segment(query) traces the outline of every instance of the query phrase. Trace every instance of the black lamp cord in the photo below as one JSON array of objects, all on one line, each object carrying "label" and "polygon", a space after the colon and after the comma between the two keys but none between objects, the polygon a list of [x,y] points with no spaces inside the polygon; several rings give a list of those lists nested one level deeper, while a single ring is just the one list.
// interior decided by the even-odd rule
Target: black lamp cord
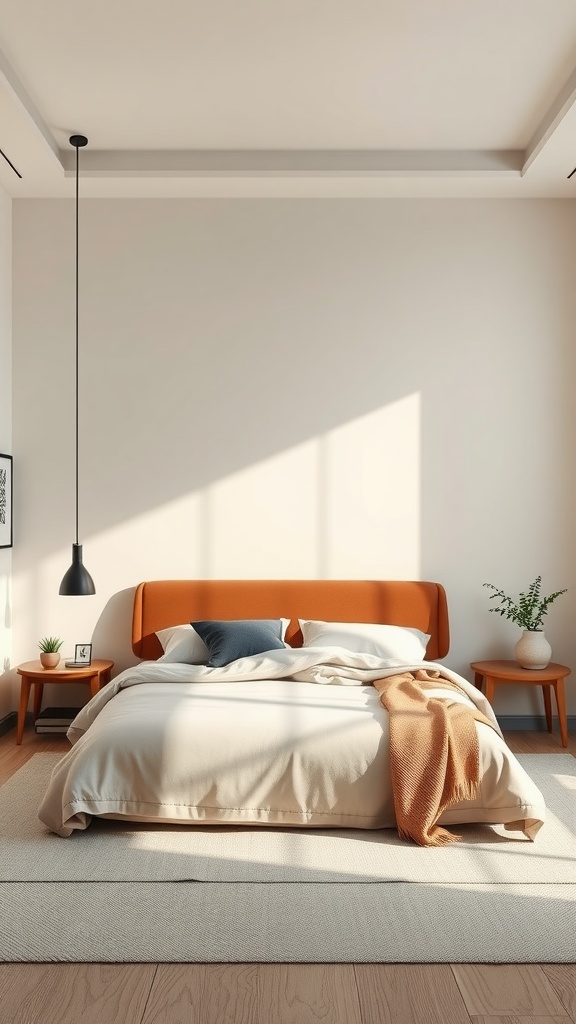
[{"label": "black lamp cord", "polygon": [[76,198],[75,202],[76,220],[76,257],[75,278],[76,282],[75,291],[75,393],[76,399],[75,422],[75,506],[76,528],[76,546],[79,542],[79,488],[78,484],[79,472],[79,342],[79,303],[78,299],[79,293],[79,147],[76,145]]}]

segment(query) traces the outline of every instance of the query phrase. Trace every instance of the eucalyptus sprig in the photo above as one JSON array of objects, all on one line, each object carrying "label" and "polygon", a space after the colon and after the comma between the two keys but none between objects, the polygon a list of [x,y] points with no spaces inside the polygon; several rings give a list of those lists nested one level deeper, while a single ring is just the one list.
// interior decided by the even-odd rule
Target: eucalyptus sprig
[{"label": "eucalyptus sprig", "polygon": [[549,606],[560,596],[567,592],[564,588],[545,597],[541,597],[541,586],[542,578],[539,574],[526,592],[520,592],[516,603],[500,589],[489,583],[482,584],[495,592],[490,596],[490,600],[499,599],[499,607],[491,607],[489,611],[494,612],[511,620],[524,630],[533,631],[543,630],[543,618],[547,614]]}]

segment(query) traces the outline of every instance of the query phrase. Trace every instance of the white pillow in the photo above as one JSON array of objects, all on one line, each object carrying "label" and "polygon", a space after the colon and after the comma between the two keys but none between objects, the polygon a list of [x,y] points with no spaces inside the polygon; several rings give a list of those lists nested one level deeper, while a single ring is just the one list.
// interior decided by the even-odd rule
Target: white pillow
[{"label": "white pillow", "polygon": [[160,662],[175,663],[198,664],[208,663],[210,656],[207,646],[190,623],[176,626],[155,632],[164,650],[164,654],[156,660]]},{"label": "white pillow", "polygon": [[[155,632],[165,652],[157,661],[167,663],[207,664],[211,656],[208,648],[191,624],[183,624]],[[280,618],[280,630],[282,642],[284,640],[286,632],[291,620],[287,618]]]},{"label": "white pillow", "polygon": [[383,624],[332,622],[299,619],[304,647],[321,647],[334,646],[341,647],[353,652],[374,655],[380,658],[394,660],[402,664],[416,664],[425,660],[426,648],[431,636],[415,628]]}]

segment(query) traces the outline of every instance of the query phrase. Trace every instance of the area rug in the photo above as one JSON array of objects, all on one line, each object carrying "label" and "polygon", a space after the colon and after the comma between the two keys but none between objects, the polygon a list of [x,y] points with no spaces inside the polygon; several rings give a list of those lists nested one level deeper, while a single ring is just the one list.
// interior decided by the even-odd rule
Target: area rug
[{"label": "area rug", "polygon": [[36,755],[0,789],[0,881],[31,882],[144,882],[191,881],[237,883],[244,882],[312,882],[331,883],[404,882],[476,884],[541,883],[544,863],[546,880],[557,883],[576,883],[576,759],[569,755],[525,755],[518,758],[544,794],[547,810],[547,821],[533,843],[519,832],[507,832],[502,826],[466,825],[453,828],[463,836],[459,844],[425,849],[399,839],[395,829],[378,830],[266,828],[136,824],[94,819],[86,831],[77,830],[67,840],[53,834],[38,820],[36,810],[44,794],[51,771],[60,755],[45,752]]},{"label": "area rug", "polygon": [[[238,881],[236,855],[232,859],[232,881],[89,880],[83,871],[84,849],[76,836],[67,841],[54,836],[49,841],[74,851],[76,880],[31,880],[20,867],[19,880],[0,882],[0,961],[94,962],[486,962],[572,962],[576,955],[576,885],[574,879],[574,843],[562,853],[551,851],[564,881],[558,881],[540,841],[560,808],[561,837],[574,826],[574,760],[568,755],[523,755],[518,758],[544,791],[551,808],[550,819],[531,848],[537,855],[536,881],[505,881],[495,866],[486,880],[442,881],[433,870],[421,881],[375,881],[367,877],[364,860],[361,879],[335,880],[333,861],[311,866],[329,877],[329,881]],[[96,841],[116,844],[102,858],[101,876],[113,871],[119,838],[107,830]],[[55,755],[38,755],[0,790],[11,802],[13,786],[36,772],[32,765]],[[475,847],[480,861],[502,857],[500,841],[486,850]],[[14,858],[5,856],[11,845],[5,837],[0,846],[2,868]],[[26,849],[24,853],[33,878],[43,874],[42,864],[33,869]],[[139,850],[133,848],[133,866],[138,868]],[[146,870],[156,869],[155,850]],[[551,776],[552,785],[541,785],[543,775]],[[50,856],[47,870],[53,873],[55,862]],[[253,856],[250,871],[261,868]],[[32,836],[20,837],[20,842],[35,842]],[[0,821],[5,822],[4,809],[0,804]],[[274,863],[274,868],[298,866]],[[567,803],[559,791],[570,794]],[[563,858],[570,868],[561,869]]]}]

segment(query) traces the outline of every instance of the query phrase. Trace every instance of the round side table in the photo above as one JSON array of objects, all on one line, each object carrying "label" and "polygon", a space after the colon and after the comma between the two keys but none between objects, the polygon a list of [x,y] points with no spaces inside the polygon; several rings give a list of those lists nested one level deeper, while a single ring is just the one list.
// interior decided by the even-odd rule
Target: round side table
[{"label": "round side table", "polygon": [[474,682],[477,688],[485,687],[484,691],[489,704],[493,703],[494,692],[497,685],[523,685],[527,684],[538,685],[542,687],[548,732],[552,734],[552,716],[551,689],[554,689],[556,700],[562,745],[568,747],[568,734],[564,684],[564,680],[572,670],[567,666],[551,662],[545,669],[535,670],[522,668],[515,661],[501,660],[472,662],[470,666],[475,674]]},{"label": "round side table", "polygon": [[17,671],[21,678],[21,685],[18,715],[16,744],[21,745],[31,687],[34,686],[34,718],[38,716],[42,703],[43,687],[45,683],[68,684],[82,682],[87,684],[90,688],[90,693],[92,697],[109,681],[114,662],[109,660],[93,659],[89,666],[78,668],[66,668],[63,664],[51,669],[45,669],[39,660],[27,662],[18,666]]}]

